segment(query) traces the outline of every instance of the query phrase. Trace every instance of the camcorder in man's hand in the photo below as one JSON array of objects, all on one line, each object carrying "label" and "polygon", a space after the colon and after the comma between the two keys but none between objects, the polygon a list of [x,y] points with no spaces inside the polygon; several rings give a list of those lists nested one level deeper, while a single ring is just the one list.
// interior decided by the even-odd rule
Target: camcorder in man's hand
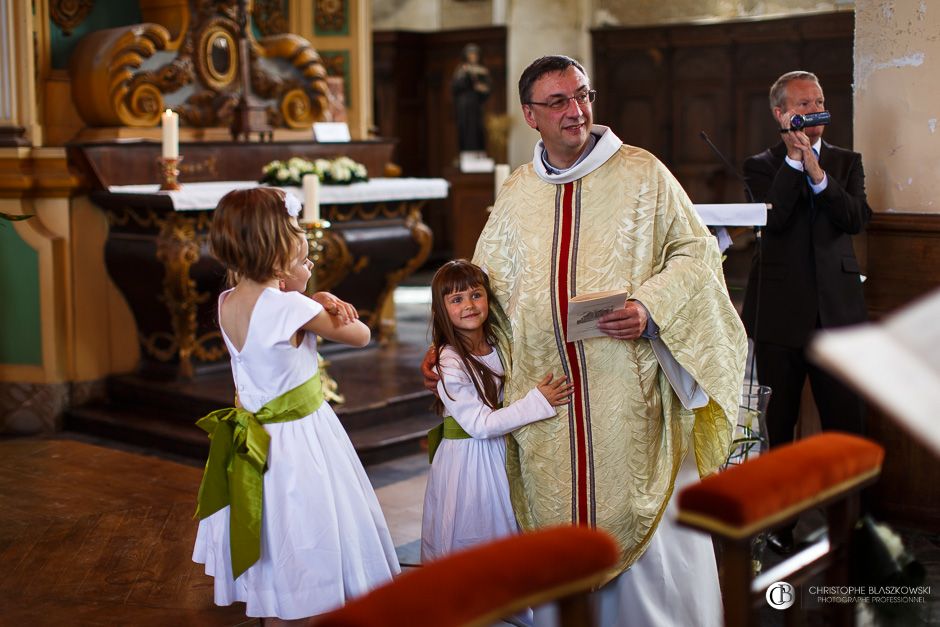
[{"label": "camcorder in man's hand", "polygon": [[831,120],[831,114],[827,111],[804,114],[794,114],[790,120],[790,131],[798,131],[808,127],[824,125],[828,125]]}]

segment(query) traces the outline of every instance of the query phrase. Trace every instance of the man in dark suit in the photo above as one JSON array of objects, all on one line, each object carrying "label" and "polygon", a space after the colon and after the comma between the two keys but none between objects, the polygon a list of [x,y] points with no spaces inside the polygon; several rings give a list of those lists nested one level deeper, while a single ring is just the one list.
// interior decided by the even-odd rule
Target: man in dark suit
[{"label": "man in dark suit", "polygon": [[[756,201],[772,203],[762,240],[755,253],[744,302],[743,317],[749,335],[754,341],[758,380],[773,389],[767,416],[770,447],[776,447],[793,440],[804,381],[808,375],[823,429],[862,433],[864,408],[859,398],[842,384],[807,360],[805,349],[816,329],[860,323],[867,317],[858,263],[850,237],[863,231],[872,214],[866,198],[861,155],[822,141],[824,126],[806,127],[802,130],[791,130],[791,117],[825,110],[823,91],[816,75],[798,70],[782,75],[770,89],[770,106],[781,133],[782,142],[744,161],[744,175]],[[771,547],[783,553],[793,551],[792,527],[779,530],[769,540]]]}]

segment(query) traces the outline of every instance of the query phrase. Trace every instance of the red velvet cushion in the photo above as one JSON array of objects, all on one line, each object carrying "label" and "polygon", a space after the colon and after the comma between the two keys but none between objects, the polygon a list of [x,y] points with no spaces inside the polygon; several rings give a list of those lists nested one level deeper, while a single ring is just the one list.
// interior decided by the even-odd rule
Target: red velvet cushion
[{"label": "red velvet cushion", "polygon": [[513,601],[523,599],[604,573],[618,561],[619,547],[608,534],[587,528],[566,526],[550,528],[514,536],[450,555],[403,574],[391,582],[333,612],[321,616],[314,622],[318,626],[341,627],[361,627],[399,624],[411,627],[444,627],[464,624],[497,611],[509,614],[525,606],[506,611]]},{"label": "red velvet cushion", "polygon": [[775,449],[755,459],[704,479],[699,483],[686,488],[679,495],[680,512],[712,518],[732,527],[745,527],[788,509],[857,478],[865,477],[880,468],[885,452],[880,445],[860,437],[843,433],[825,432]]}]

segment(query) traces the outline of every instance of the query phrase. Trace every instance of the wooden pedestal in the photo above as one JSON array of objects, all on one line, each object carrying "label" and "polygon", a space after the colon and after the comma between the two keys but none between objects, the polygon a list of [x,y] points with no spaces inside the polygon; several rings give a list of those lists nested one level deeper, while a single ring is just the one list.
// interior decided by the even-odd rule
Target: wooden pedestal
[{"label": "wooden pedestal", "polygon": [[452,249],[452,257],[471,259],[479,236],[488,218],[488,209],[494,203],[494,173],[464,173],[454,170],[447,173],[446,177],[451,186],[448,201],[448,227]]}]

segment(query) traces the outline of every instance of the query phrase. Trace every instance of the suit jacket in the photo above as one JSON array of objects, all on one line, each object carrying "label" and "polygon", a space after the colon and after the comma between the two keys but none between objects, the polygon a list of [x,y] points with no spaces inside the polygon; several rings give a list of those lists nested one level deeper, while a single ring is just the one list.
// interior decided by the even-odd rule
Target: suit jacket
[{"label": "suit jacket", "polygon": [[785,164],[786,148],[783,142],[744,161],[744,174],[757,202],[773,203],[763,232],[762,245],[755,250],[744,303],[743,316],[748,335],[756,340],[796,348],[806,346],[819,321],[821,327],[833,327],[857,323],[867,318],[858,262],[853,248],[851,236],[862,231],[871,218],[871,211],[866,198],[861,154],[823,142],[819,160],[828,178],[827,189],[813,197],[806,174]]}]

